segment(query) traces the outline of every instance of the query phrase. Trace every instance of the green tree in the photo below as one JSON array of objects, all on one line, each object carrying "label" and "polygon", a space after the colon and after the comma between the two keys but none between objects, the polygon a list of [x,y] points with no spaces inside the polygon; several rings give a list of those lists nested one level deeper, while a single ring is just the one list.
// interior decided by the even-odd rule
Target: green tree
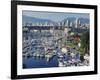
[{"label": "green tree", "polygon": [[89,31],[82,33],[81,40],[81,45],[80,50],[82,53],[83,54],[88,53],[89,55]]}]

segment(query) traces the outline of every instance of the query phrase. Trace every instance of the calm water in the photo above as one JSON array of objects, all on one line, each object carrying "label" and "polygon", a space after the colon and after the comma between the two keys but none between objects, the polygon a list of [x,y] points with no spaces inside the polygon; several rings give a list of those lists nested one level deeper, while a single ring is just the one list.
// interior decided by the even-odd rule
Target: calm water
[{"label": "calm water", "polygon": [[58,67],[58,63],[57,56],[55,56],[51,59],[49,60],[51,61],[46,61],[46,59],[44,58],[32,58],[34,57],[28,58],[23,58],[23,62],[24,66],[23,64],[24,67],[22,68],[41,68],[54,67]]}]

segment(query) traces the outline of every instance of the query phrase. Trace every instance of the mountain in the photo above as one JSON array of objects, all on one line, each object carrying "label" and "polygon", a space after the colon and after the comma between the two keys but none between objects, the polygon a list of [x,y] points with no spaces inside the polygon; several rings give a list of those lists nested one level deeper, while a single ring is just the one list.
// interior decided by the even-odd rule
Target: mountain
[{"label": "mountain", "polygon": [[32,17],[27,16],[23,15],[22,18],[23,25],[25,23],[46,23],[44,22],[49,23],[55,24],[54,23],[56,22],[50,21],[52,20],[38,18]]},{"label": "mountain", "polygon": [[89,24],[90,22],[91,21],[87,18],[79,18],[81,24]]},{"label": "mountain", "polygon": [[[68,22],[69,25],[71,21],[72,22],[75,23],[76,19],[76,17],[68,17],[63,20],[59,22],[55,22],[51,20],[47,19],[43,19],[34,17],[31,17],[23,15],[22,18],[22,22],[23,24],[30,23],[39,23],[46,24],[44,23],[51,24],[58,26],[60,22],[61,23],[69,21]],[[90,22],[88,18],[85,18],[82,17],[78,18],[80,20],[80,24],[89,24]]]}]

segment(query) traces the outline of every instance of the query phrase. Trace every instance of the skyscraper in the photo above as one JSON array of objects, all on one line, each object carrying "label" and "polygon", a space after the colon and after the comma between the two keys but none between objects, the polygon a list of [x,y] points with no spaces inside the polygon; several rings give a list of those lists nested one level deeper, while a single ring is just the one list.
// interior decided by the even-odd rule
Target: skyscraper
[{"label": "skyscraper", "polygon": [[79,28],[80,26],[80,22],[79,18],[76,18],[75,23],[75,28]]},{"label": "skyscraper", "polygon": [[69,21],[67,19],[65,26],[67,26],[68,28],[69,24],[68,26]]}]

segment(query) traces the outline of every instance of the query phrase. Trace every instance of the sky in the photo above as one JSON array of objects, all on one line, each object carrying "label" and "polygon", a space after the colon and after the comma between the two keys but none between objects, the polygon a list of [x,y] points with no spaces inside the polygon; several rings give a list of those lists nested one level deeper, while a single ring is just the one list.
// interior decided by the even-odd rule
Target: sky
[{"label": "sky", "polygon": [[22,15],[28,16],[31,17],[39,18],[43,19],[47,19],[57,22],[61,21],[67,18],[68,17],[73,17],[80,18],[81,17],[85,18],[89,18],[89,14],[87,13],[74,13],[60,12],[52,12],[38,11],[30,11],[26,10],[28,11],[24,10],[23,9]]}]

